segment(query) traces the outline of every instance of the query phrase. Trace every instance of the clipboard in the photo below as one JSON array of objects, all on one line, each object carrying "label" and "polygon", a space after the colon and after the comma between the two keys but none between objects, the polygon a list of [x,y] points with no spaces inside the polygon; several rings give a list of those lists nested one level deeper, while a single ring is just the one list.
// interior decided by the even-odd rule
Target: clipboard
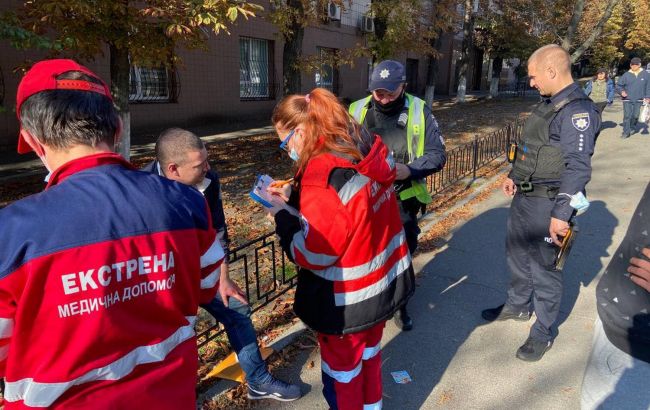
[{"label": "clipboard", "polygon": [[252,188],[249,194],[251,198],[262,205],[267,208],[271,208],[274,206],[271,202],[271,194],[268,193],[267,189],[274,180],[268,175],[258,175]]},{"label": "clipboard", "polygon": [[563,237],[561,246],[559,248],[556,253],[554,264],[556,270],[561,271],[569,254],[578,231],[577,227],[573,224],[570,224],[567,234]]}]

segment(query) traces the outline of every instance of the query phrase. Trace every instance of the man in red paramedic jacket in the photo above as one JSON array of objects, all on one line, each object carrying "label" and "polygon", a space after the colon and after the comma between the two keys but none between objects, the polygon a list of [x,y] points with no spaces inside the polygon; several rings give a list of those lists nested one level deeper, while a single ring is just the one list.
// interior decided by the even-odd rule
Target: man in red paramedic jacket
[{"label": "man in red paramedic jacket", "polygon": [[0,253],[0,374],[5,380],[5,409],[51,408],[56,409],[136,409],[144,405],[153,409],[194,409],[197,356],[194,323],[199,303],[209,302],[216,294],[223,251],[217,240],[203,196],[192,188],[136,170],[112,150],[122,127],[107,86],[95,74],[71,60],[45,60],[34,65],[19,84],[16,111],[20,122],[19,153],[34,151],[51,173],[45,191],[14,203],[0,211],[0,237],[4,238]]}]

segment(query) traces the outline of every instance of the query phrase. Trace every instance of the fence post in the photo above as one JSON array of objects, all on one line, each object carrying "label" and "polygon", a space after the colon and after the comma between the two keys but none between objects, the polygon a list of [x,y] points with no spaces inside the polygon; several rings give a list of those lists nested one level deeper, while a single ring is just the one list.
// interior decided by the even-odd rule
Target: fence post
[{"label": "fence post", "polygon": [[473,180],[476,180],[476,173],[478,165],[478,135],[475,135],[475,137],[473,143]]}]

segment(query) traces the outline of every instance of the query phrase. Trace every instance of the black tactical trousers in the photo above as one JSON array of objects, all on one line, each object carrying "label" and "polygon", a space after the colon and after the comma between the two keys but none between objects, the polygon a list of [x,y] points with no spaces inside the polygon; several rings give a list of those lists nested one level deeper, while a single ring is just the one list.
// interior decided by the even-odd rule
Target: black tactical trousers
[{"label": "black tactical trousers", "polygon": [[507,263],[511,273],[511,277],[506,304],[519,311],[529,310],[531,303],[537,318],[530,331],[530,336],[540,341],[550,341],[556,336],[554,326],[558,316],[563,289],[562,272],[555,270],[554,261],[557,246],[552,243],[549,232],[550,216],[554,203],[553,199],[538,197],[528,197],[518,193],[514,196],[511,206],[507,226],[506,251]]},{"label": "black tactical trousers", "polygon": [[398,200],[400,212],[400,216],[405,233],[407,244],[412,256],[417,248],[417,244],[418,236],[421,231],[418,225],[417,214],[422,204],[415,198],[410,198],[404,201]]}]

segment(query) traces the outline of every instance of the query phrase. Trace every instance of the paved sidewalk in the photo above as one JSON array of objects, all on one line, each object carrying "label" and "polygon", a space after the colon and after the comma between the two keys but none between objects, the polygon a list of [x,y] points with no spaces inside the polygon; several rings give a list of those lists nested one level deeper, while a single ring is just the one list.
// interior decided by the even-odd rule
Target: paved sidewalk
[{"label": "paved sidewalk", "polygon": [[[604,112],[604,129],[599,138],[593,160],[594,173],[587,190],[592,203],[589,211],[579,218],[580,233],[565,269],[565,291],[561,311],[562,322],[554,346],[539,363],[525,363],[515,358],[515,352],[527,337],[532,320],[526,323],[509,321],[487,324],[479,316],[482,309],[498,305],[505,300],[508,277],[505,262],[505,229],[509,200],[496,191],[475,209],[474,218],[455,228],[442,250],[418,256],[415,267],[421,271],[416,293],[409,305],[415,324],[414,331],[400,333],[391,321],[387,325],[383,340],[384,409],[578,409],[582,376],[590,348],[593,325],[596,315],[594,291],[601,271],[622,239],[632,214],[650,177],[650,135],[637,134],[626,140],[620,140],[622,113],[622,105],[618,101]],[[317,350],[304,350],[292,367],[280,372],[283,377],[302,385],[304,397],[292,403],[264,402],[263,407],[276,409],[327,409],[321,390],[319,354]],[[407,370],[413,379],[411,384],[400,385],[391,380],[390,371]]]}]

